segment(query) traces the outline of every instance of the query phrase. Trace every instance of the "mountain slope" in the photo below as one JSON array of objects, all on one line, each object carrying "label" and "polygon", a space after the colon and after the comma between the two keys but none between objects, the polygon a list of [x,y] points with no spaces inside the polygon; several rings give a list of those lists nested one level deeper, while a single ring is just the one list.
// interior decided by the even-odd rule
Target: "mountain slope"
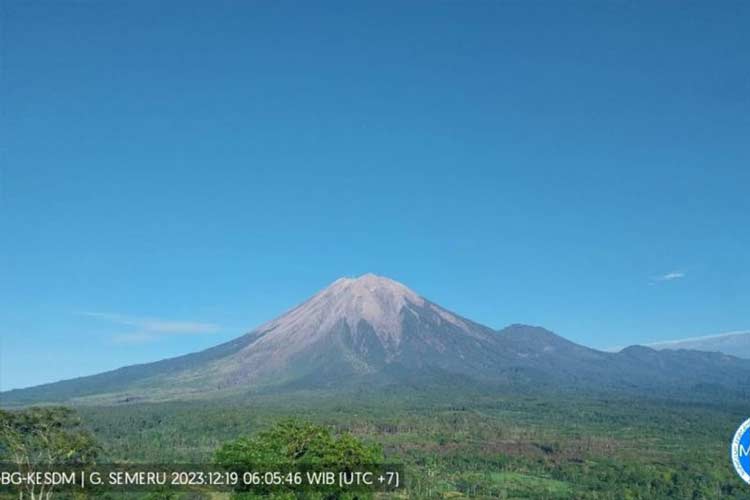
[{"label": "mountain slope", "polygon": [[681,351],[661,352],[643,347],[628,348],[618,353],[601,352],[572,343],[542,328],[515,324],[498,332],[448,311],[393,280],[369,274],[356,278],[342,278],[287,313],[232,341],[198,353],[22,390],[10,391],[0,395],[2,404],[25,404],[42,401],[122,402],[223,396],[255,390],[276,391],[301,388],[347,389],[358,385],[385,386],[414,382],[439,383],[456,377],[488,384],[502,384],[525,388],[566,388],[590,390],[650,390],[655,388],[686,390],[703,383],[737,390],[750,381],[750,362],[719,354]]}]

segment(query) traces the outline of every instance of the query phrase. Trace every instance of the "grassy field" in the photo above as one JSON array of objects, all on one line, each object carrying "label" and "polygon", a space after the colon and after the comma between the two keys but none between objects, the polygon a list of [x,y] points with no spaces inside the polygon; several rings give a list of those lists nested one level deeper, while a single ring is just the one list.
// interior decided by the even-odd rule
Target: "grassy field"
[{"label": "grassy field", "polygon": [[471,393],[449,394],[438,392],[426,393],[332,395],[323,392],[290,394],[283,397],[257,395],[242,401],[165,403],[79,408],[84,420],[104,446],[106,460],[138,462],[207,462],[222,442],[267,428],[281,419],[292,417],[322,424],[338,432],[349,432],[365,440],[381,444],[389,462],[405,464],[409,498],[580,498],[584,499],[663,498],[750,498],[750,488],[735,475],[726,452],[734,430],[750,411],[747,404],[684,402],[655,399],[608,398],[569,394],[532,395]]}]

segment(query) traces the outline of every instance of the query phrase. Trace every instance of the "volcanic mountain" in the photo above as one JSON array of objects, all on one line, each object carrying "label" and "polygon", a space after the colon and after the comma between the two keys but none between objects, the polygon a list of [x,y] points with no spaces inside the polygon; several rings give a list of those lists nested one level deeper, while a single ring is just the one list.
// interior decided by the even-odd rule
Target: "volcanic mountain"
[{"label": "volcanic mountain", "polygon": [[697,387],[721,387],[735,390],[750,382],[750,362],[722,354],[691,351],[657,351],[636,345],[614,354],[581,347],[537,326],[513,325],[498,331],[466,319],[426,299],[394,280],[369,274],[360,277],[339,279],[306,301],[281,316],[232,341],[201,352],[147,364],[131,366],[96,375],[1,394],[2,404],[21,404],[44,401],[136,401],[208,397],[252,390],[277,391],[304,388],[343,389],[365,384],[380,387],[416,380],[429,383],[458,377],[482,383],[516,387],[638,390],[673,389],[692,390]]}]

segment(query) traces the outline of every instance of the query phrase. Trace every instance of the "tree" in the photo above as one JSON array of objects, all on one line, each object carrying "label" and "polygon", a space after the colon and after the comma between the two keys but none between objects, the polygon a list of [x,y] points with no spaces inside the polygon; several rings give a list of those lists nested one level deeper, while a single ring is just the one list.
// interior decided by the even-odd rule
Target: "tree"
[{"label": "tree", "polygon": [[[66,407],[38,407],[19,411],[0,411],[0,461],[14,463],[18,468],[19,472],[28,473],[55,466],[82,466],[94,464],[100,450],[92,435],[82,427],[81,421],[76,412]],[[31,500],[50,499],[53,489],[28,485],[19,491],[19,498],[23,500],[25,491]]]},{"label": "tree", "polygon": [[[366,444],[349,434],[334,436],[325,427],[293,420],[287,420],[278,423],[268,430],[251,437],[242,437],[224,444],[215,452],[215,462],[228,469],[237,470],[252,470],[259,467],[265,469],[283,468],[287,470],[300,470],[306,467],[342,471],[352,470],[357,467],[382,463],[384,457],[380,447]],[[367,494],[347,494],[335,487],[322,492],[303,491],[302,487],[286,486],[267,488],[259,486],[251,488],[254,494],[270,494],[275,498],[319,498],[332,499],[355,498],[368,498]],[[235,495],[239,498],[252,498],[253,494],[246,492]]]}]

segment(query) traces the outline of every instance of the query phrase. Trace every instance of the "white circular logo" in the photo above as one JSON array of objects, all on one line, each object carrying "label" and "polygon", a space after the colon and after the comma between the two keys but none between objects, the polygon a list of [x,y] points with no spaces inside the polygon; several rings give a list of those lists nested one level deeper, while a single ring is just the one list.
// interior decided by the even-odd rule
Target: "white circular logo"
[{"label": "white circular logo", "polygon": [[737,473],[746,483],[750,484],[750,418],[743,422],[737,430],[732,441],[730,450],[732,462]]}]

